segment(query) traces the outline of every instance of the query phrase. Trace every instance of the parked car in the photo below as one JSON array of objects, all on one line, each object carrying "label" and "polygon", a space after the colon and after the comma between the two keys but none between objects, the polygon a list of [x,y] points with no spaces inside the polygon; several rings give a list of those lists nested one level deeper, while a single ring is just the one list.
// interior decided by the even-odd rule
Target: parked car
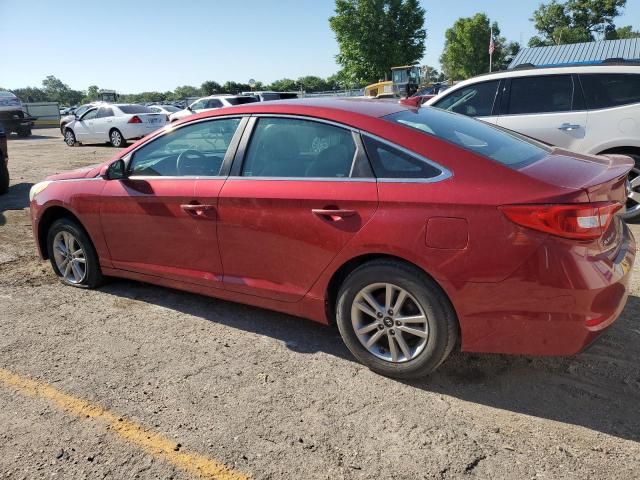
[{"label": "parked car", "polygon": [[627,220],[640,220],[640,120],[640,66],[624,65],[597,65],[565,67],[517,69],[476,77],[458,84],[430,100],[425,104],[474,117],[576,152],[590,154],[617,153],[629,155],[634,159],[635,164],[629,176],[631,187],[624,215]]},{"label": "parked car", "polygon": [[105,102],[93,102],[88,104],[84,104],[79,107],[77,107],[72,111],[68,112],[68,114],[60,118],[60,131],[64,138],[66,125],[77,118],[81,117],[85,113],[90,109],[99,106]]},{"label": "parked car", "polygon": [[242,95],[249,96],[253,96],[257,97],[261,101],[268,101],[290,99],[295,99],[299,97],[298,92],[286,92],[264,91],[249,91],[245,92],[241,92]]},{"label": "parked car", "polygon": [[249,103],[258,102],[258,98],[254,96],[236,95],[214,95],[198,99],[183,110],[171,114],[169,118],[171,123],[196,113],[237,105]]},{"label": "parked car", "polygon": [[100,166],[55,175],[34,186],[30,193],[33,230],[39,251],[65,284],[87,288],[99,285],[103,275],[128,278],[263,307],[327,323],[336,322],[345,344],[357,359],[378,373],[403,378],[427,374],[436,368],[459,342],[463,351],[540,355],[570,355],[579,352],[615,321],[625,305],[636,248],[633,236],[619,214],[626,200],[625,180],[633,161],[623,155],[590,156],[550,147],[473,119],[432,108],[410,108],[394,102],[310,99],[252,104],[206,112],[155,133]]},{"label": "parked car", "polygon": [[0,121],[3,125],[6,135],[10,135],[14,131],[19,137],[26,137],[31,135],[35,119],[24,110],[22,103],[18,97],[12,93],[7,91],[0,91]]},{"label": "parked car", "polygon": [[64,138],[67,145],[73,146],[77,143],[97,143],[108,142],[115,147],[124,147],[129,140],[139,139],[166,125],[166,115],[162,113],[156,113],[147,106],[131,104],[108,104],[104,103],[98,106],[92,106],[79,116],[75,116],[73,120],[65,125]]},{"label": "parked car", "polygon": [[168,123],[170,121],[169,118],[171,114],[175,113],[180,111],[181,109],[173,105],[167,104],[156,104],[147,106],[154,112],[157,113],[161,113],[165,114]]},{"label": "parked car", "polygon": [[7,134],[2,123],[0,123],[0,195],[6,193],[8,189],[10,181],[10,177],[8,169],[8,153]]}]

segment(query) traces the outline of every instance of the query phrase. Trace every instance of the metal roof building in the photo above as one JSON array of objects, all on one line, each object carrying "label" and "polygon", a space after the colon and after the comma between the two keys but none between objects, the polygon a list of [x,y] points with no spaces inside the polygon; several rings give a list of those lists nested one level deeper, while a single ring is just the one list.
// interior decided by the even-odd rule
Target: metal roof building
[{"label": "metal roof building", "polygon": [[544,67],[564,65],[580,65],[598,64],[608,59],[622,59],[630,61],[640,61],[640,37],[620,40],[609,40],[551,46],[527,48],[521,50],[513,59],[508,68],[512,69],[519,65],[526,64],[531,64],[537,67]]}]

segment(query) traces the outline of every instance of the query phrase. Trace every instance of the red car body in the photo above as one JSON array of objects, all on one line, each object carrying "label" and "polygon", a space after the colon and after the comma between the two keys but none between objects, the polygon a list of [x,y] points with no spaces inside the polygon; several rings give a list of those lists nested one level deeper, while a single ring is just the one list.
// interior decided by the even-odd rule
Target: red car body
[{"label": "red car body", "polygon": [[[95,246],[103,273],[236,301],[328,323],[332,321],[336,289],[346,272],[366,260],[377,257],[397,257],[422,269],[441,286],[456,311],[463,351],[542,355],[569,355],[580,351],[617,318],[626,303],[636,243],[624,222],[616,215],[599,238],[581,240],[567,239],[521,225],[511,220],[500,207],[507,205],[625,203],[625,177],[632,163],[623,156],[589,157],[554,149],[546,157],[521,169],[511,168],[440,139],[389,121],[384,116],[412,108],[388,102],[306,100],[256,104],[212,111],[190,117],[180,124],[221,116],[282,115],[321,119],[366,132],[437,162],[453,174],[438,182],[276,180],[232,176],[204,179],[183,179],[107,180],[102,177],[108,165],[165,132],[160,131],[136,143],[103,165],[48,177],[52,182],[30,202],[33,230],[41,255],[46,258],[46,229],[56,217],[68,211],[84,226]],[[336,223],[311,212],[331,206],[357,213]],[[209,207],[195,215],[185,212],[180,205],[198,203]]]}]

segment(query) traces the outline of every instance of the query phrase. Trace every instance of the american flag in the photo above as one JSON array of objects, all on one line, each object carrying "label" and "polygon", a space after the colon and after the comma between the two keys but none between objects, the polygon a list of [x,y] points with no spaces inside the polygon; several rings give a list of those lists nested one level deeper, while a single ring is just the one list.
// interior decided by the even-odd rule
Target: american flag
[{"label": "american flag", "polygon": [[489,45],[489,47],[488,51],[491,56],[494,53],[495,49],[495,45],[493,37],[491,37]]}]

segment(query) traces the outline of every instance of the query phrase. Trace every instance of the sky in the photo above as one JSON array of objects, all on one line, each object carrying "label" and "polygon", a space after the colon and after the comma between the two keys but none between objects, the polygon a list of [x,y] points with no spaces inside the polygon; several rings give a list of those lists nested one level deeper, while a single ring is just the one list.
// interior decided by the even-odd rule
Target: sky
[{"label": "sky", "polygon": [[[7,88],[38,86],[47,75],[54,75],[74,89],[83,90],[92,85],[127,93],[171,90],[180,85],[198,85],[207,80],[248,82],[251,78],[267,83],[280,78],[296,78],[307,75],[326,77],[340,70],[335,61],[338,47],[327,20],[334,12],[334,0],[245,0],[233,2],[217,0],[70,0],[0,0],[0,43],[3,47],[0,59],[0,86]],[[525,44],[535,32],[529,18],[541,0],[420,0],[426,11],[426,53],[421,63],[439,67],[439,58],[444,45],[444,32],[459,18],[483,12],[500,25],[502,37]],[[618,26],[630,24],[640,28],[640,0],[628,0],[624,15],[615,20]]]}]

